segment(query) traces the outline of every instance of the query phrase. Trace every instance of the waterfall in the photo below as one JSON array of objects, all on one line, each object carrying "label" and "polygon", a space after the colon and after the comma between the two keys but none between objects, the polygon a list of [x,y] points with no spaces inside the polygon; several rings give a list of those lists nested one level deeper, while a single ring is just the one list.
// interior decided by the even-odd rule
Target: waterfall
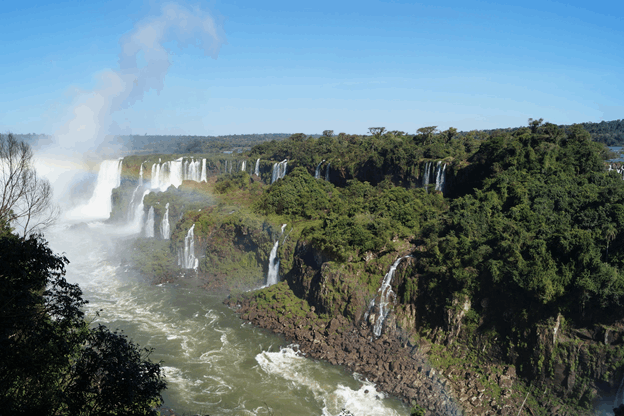
[{"label": "waterfall", "polygon": [[100,166],[94,191],[92,196],[86,205],[78,207],[71,211],[67,216],[78,216],[84,218],[108,218],[112,210],[112,190],[120,186],[121,180],[122,163],[123,159],[103,160]]},{"label": "waterfall", "polygon": [[[190,161],[186,160],[183,164],[183,180],[189,180],[197,182],[201,182],[200,161],[192,159]],[[180,160],[182,159],[177,159]]]},{"label": "waterfall", "polygon": [[127,211],[127,221],[130,222],[134,219],[135,212],[136,196],[141,188],[143,187],[143,173],[144,175],[143,166],[143,162],[140,167],[139,180],[139,182],[137,186],[133,192],[130,203],[129,203]]},{"label": "waterfall", "polygon": [[436,173],[435,190],[441,191],[444,192],[445,176],[445,174],[446,164],[441,165],[442,161],[438,161],[436,168]]},{"label": "waterfall", "polygon": [[325,178],[326,181],[329,181],[330,170],[331,162],[328,162],[326,169]]},{"label": "waterfall", "polygon": [[202,164],[200,181],[203,182],[207,182],[206,162],[206,159],[202,159]]},{"label": "waterfall", "polygon": [[424,187],[427,192],[428,190],[430,172],[430,168],[431,162],[426,162],[425,167],[423,174],[423,189]]},{"label": "waterfall", "polygon": [[325,160],[322,160],[317,166],[315,170],[315,179],[319,179],[320,177],[320,169],[323,162],[324,164]]},{"label": "waterfall", "polygon": [[281,228],[281,232],[279,237],[275,242],[273,247],[270,253],[268,269],[266,286],[270,286],[275,284],[279,282],[279,270],[280,260],[277,256],[277,253],[279,245],[279,241],[283,234],[287,224],[283,224]]},{"label": "waterfall", "polygon": [[184,162],[183,157],[175,160],[162,163],[160,162],[152,165],[152,172],[150,188],[153,189],[157,189],[163,192],[167,190],[172,185],[177,188],[181,185],[184,179],[192,180],[198,182],[200,181],[199,166],[199,161],[188,161]]},{"label": "waterfall", "polygon": [[[396,299],[396,294],[393,292],[391,284],[393,277],[398,266],[403,259],[410,256],[404,256],[406,257],[401,257],[394,262],[385,276],[379,289],[375,297],[371,301],[368,309],[364,317],[365,322],[372,312],[374,307],[377,306],[379,312],[376,317],[373,329],[374,335],[378,338],[381,334],[383,323],[387,316],[390,310],[389,305],[390,300],[394,303]],[[376,301],[378,298],[378,304]]]},{"label": "waterfall", "polygon": [[146,219],[145,228],[145,237],[148,238],[154,238],[154,229],[155,225],[154,210],[153,206],[151,206],[148,212],[147,221]]},{"label": "waterfall", "polygon": [[155,188],[159,188],[160,165],[160,163],[154,163],[153,165],[152,163],[151,174],[151,179],[150,188],[155,189]]},{"label": "waterfall", "polygon": [[273,164],[272,179],[271,184],[272,184],[279,179],[283,178],[285,176],[287,169],[287,159],[285,159],[281,162]]},{"label": "waterfall", "polygon": [[241,168],[240,170],[243,171],[247,170],[246,169],[246,161],[242,161]]},{"label": "waterfall", "polygon": [[254,174],[259,177],[260,176],[259,167],[260,162],[260,158],[258,158],[256,162],[255,167]]},{"label": "waterfall", "polygon": [[185,238],[184,245],[184,249],[182,253],[181,250],[178,250],[178,265],[185,269],[193,269],[197,270],[199,264],[199,260],[195,257],[194,242],[194,230],[195,224],[193,224],[189,230]]},{"label": "waterfall", "polygon": [[169,240],[170,238],[170,234],[169,213],[169,203],[167,203],[166,206],[166,210],[160,225],[160,229],[161,235],[163,240]]},{"label": "waterfall", "polygon": [[266,285],[269,286],[273,285],[279,282],[279,267],[280,261],[277,257],[277,252],[279,244],[279,238],[274,244],[270,254],[269,260],[269,264]]}]

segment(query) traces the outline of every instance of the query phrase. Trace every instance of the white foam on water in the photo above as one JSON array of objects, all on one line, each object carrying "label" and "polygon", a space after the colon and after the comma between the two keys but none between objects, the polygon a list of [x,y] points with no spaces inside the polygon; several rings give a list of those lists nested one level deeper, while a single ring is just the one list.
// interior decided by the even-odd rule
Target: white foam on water
[{"label": "white foam on water", "polygon": [[256,360],[263,371],[270,375],[281,377],[289,381],[293,390],[299,389],[303,387],[311,391],[317,401],[323,403],[322,416],[339,416],[344,409],[356,416],[376,416],[380,415],[397,416],[402,414],[389,407],[386,401],[386,395],[376,390],[373,383],[359,380],[358,375],[354,373],[354,378],[362,384],[358,391],[339,383],[335,384],[318,378],[319,367],[321,364],[299,355],[293,348],[287,347],[277,352],[270,352],[264,351],[256,356]]}]

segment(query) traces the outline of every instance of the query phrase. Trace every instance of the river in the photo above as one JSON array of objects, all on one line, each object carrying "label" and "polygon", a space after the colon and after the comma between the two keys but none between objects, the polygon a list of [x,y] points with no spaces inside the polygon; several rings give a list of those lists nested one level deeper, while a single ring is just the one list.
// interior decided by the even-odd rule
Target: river
[{"label": "river", "polygon": [[193,285],[192,281],[178,284],[152,285],[130,272],[127,265],[121,264],[117,252],[123,240],[138,237],[132,233],[133,228],[106,224],[101,220],[81,218],[74,214],[73,218],[65,218],[55,228],[47,231],[46,236],[55,252],[65,254],[71,262],[67,268],[67,281],[79,284],[89,302],[85,312],[94,323],[102,323],[113,329],[120,329],[140,346],[155,348],[150,359],[162,362],[169,388],[163,392],[164,405],[181,414],[242,415],[334,415],[347,414],[343,408],[355,415],[409,415],[409,409],[398,400],[375,391],[374,385],[341,368],[300,356],[283,339],[269,332],[243,323],[234,312],[222,304],[223,299]]}]

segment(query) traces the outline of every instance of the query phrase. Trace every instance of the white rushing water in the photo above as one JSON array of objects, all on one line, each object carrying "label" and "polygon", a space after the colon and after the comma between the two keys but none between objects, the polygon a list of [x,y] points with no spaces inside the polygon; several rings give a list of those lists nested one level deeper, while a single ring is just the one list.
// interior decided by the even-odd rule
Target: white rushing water
[{"label": "white rushing water", "polygon": [[397,268],[401,261],[409,256],[405,256],[397,259],[392,265],[384,277],[376,295],[371,301],[368,309],[364,316],[364,320],[367,320],[376,306],[378,310],[375,319],[373,330],[374,333],[377,338],[381,335],[383,324],[390,310],[390,302],[394,303],[396,299],[396,296],[392,289],[391,283]]},{"label": "white rushing water", "polygon": [[256,161],[254,172],[254,173],[256,176],[260,176],[259,167],[260,162],[260,158],[259,157]]},{"label": "white rushing water", "polygon": [[98,174],[96,185],[93,194],[86,205],[80,206],[75,208],[65,215],[70,218],[93,219],[105,219],[109,217],[112,209],[112,202],[111,197],[113,189],[120,186],[121,181],[122,159],[106,160],[101,162]]},{"label": "white rushing water", "polygon": [[288,162],[285,158],[283,161],[274,164],[272,172],[272,176],[271,185],[279,179],[281,179],[286,175],[287,169],[287,164]]},{"label": "white rushing water", "polygon": [[279,271],[280,261],[277,255],[278,248],[279,244],[279,238],[275,243],[270,253],[268,269],[266,286],[270,286],[275,284],[279,282]]},{"label": "white rushing water", "polygon": [[199,263],[199,259],[195,255],[195,243],[194,232],[195,224],[193,224],[188,231],[184,241],[184,248],[178,248],[178,264],[181,268],[186,269],[193,269],[197,270]]},{"label": "white rushing water", "polygon": [[282,237],[287,224],[282,224],[281,231],[279,236],[275,242],[273,247],[270,253],[269,260],[267,277],[266,286],[270,286],[279,283],[279,274],[280,260],[277,254],[279,246],[279,241]]},{"label": "white rushing water", "polygon": [[148,212],[148,214],[145,225],[144,233],[146,238],[154,238],[155,234],[155,215],[153,206],[151,206]]},{"label": "white rushing water", "polygon": [[326,160],[322,160],[317,166],[315,170],[315,177],[316,179],[320,179],[320,171],[322,163],[326,162],[324,161]]},{"label": "white rushing water", "polygon": [[160,225],[160,230],[162,239],[167,240],[171,239],[170,238],[171,230],[170,231],[169,214],[169,208],[170,204],[168,203],[167,203],[165,208],[165,212],[163,216],[163,218]]},{"label": "white rushing water", "polygon": [[331,162],[328,162],[327,167],[326,165],[325,180],[328,181],[330,180],[330,170]]},{"label": "white rushing water", "polygon": [[202,159],[201,175],[200,180],[202,182],[207,182],[207,176],[206,163],[206,159]]},{"label": "white rushing water", "polygon": [[425,162],[425,168],[423,174],[422,185],[427,191],[432,177],[434,180],[434,190],[440,191],[444,193],[445,189],[446,175],[446,163],[442,164],[439,160],[435,165],[431,162]]},{"label": "white rushing water", "polygon": [[[337,367],[297,356],[292,348],[280,348],[284,339],[244,323],[231,310],[222,304],[222,298],[197,287],[196,279],[184,279],[175,284],[152,285],[133,273],[128,266],[126,258],[131,241],[139,236],[139,230],[127,225],[112,225],[84,216],[60,224],[46,235],[54,252],[64,252],[71,262],[67,268],[67,281],[80,284],[88,303],[84,309],[88,319],[115,329],[120,329],[140,346],[154,348],[151,359],[156,362],[162,361],[168,385],[163,394],[166,406],[174,408],[177,414],[252,415],[302,415],[337,416],[345,409],[356,415],[408,415],[409,411],[402,403],[375,391],[373,385]],[[193,226],[184,240],[190,255]],[[71,226],[84,220],[86,225],[78,227]]]}]

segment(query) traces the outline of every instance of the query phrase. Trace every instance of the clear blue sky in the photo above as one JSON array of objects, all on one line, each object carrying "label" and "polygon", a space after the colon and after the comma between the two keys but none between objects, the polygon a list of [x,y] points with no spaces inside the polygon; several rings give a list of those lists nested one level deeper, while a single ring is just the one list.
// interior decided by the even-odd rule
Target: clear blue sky
[{"label": "clear blue sky", "polygon": [[[162,3],[146,1],[3,2],[0,12],[0,132],[64,134],[84,134],[83,142],[111,133],[212,135],[271,132],[319,133],[325,129],[350,133],[365,133],[371,125],[412,132],[423,126],[455,127],[464,130],[524,125],[530,116],[559,124],[624,118],[624,1],[563,2],[541,1],[506,2],[462,1],[274,1],[220,0],[196,3]],[[147,26],[164,22],[165,10],[175,10],[181,18],[167,27],[168,34],[160,39],[169,56],[151,61],[146,50],[130,50],[130,62],[121,58],[122,45],[135,45],[132,36]],[[215,30],[199,40],[180,29],[189,15],[213,20]],[[97,107],[94,129],[73,120],[83,110]],[[121,88],[108,88],[105,80],[109,75],[128,81]]]}]

